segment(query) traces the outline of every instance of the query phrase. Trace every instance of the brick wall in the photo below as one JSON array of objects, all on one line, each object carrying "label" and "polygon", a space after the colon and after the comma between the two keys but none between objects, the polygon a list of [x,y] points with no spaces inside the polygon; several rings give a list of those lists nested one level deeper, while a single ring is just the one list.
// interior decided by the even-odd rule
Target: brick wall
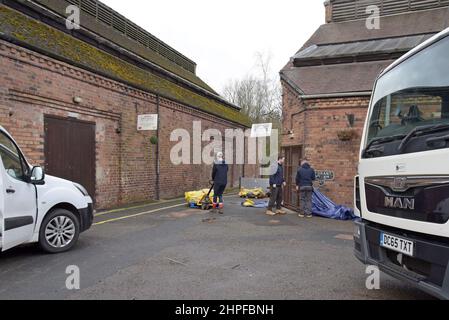
[{"label": "brick wall", "polygon": [[[353,179],[357,171],[358,157],[360,142],[369,101],[369,97],[359,97],[315,99],[302,99],[288,84],[283,83],[283,110],[284,114],[282,146],[303,146],[305,155],[316,170],[332,170],[335,174],[335,180],[327,182],[320,190],[337,203],[353,207]],[[338,132],[344,130],[354,130],[355,136],[351,141],[341,141],[338,137]],[[347,114],[353,114],[355,118],[354,128],[349,127]],[[293,130],[294,139],[288,134],[288,130]]]},{"label": "brick wall", "polygon": [[[122,84],[19,47],[0,40],[0,122],[14,137],[31,163],[45,165],[44,142],[44,114],[66,118],[75,115],[78,119],[96,123],[96,199],[98,208],[107,208],[122,204],[154,199],[156,195],[156,146],[150,143],[150,139],[156,132],[137,132],[137,114],[157,113],[157,97],[149,93],[137,90]],[[234,128],[238,125],[166,99],[160,99],[160,121],[161,197],[173,197],[181,195],[186,191],[207,186],[210,175],[211,167],[203,165],[192,166],[186,165],[174,166],[170,160],[170,150],[175,143],[169,141],[171,131],[176,128],[185,128],[188,132],[192,132],[192,122],[201,120],[204,128],[215,128],[223,131],[227,128]],[[243,171],[243,166],[235,166],[233,180],[237,181]],[[75,96],[81,97],[83,101],[79,105],[72,102]]]}]

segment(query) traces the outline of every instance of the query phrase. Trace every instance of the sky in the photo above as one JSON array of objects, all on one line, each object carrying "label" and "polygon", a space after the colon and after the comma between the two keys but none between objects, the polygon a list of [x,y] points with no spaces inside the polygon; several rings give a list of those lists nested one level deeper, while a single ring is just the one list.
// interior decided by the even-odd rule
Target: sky
[{"label": "sky", "polygon": [[261,53],[266,57],[271,56],[271,76],[276,77],[281,69],[304,43],[325,20],[323,0],[167,0],[150,1],[136,0],[101,0],[106,4],[172,47],[197,63],[197,74],[215,90],[222,93],[224,86],[231,80],[240,79],[257,72],[257,54]]}]

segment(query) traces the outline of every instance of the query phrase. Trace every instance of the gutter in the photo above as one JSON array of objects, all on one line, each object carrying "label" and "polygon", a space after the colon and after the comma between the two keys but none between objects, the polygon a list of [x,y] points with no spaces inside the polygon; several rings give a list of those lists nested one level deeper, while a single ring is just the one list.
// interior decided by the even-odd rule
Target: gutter
[{"label": "gutter", "polygon": [[157,123],[157,135],[156,154],[156,200],[160,201],[160,127],[161,123],[160,118],[160,96],[158,95],[156,96],[157,102],[157,118],[158,116]]},{"label": "gutter", "polygon": [[358,92],[354,92],[334,93],[325,94],[305,95],[301,95],[300,98],[305,100],[312,99],[325,98],[323,99],[330,98],[335,98],[356,97],[368,97],[372,95],[372,91],[360,91]]}]

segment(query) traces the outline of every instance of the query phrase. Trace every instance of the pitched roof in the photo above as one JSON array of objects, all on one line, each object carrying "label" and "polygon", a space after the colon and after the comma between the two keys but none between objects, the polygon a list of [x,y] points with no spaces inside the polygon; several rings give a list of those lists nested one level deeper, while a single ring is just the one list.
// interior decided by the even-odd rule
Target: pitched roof
[{"label": "pitched roof", "polygon": [[346,63],[370,60],[385,60],[378,57],[381,55],[388,58],[391,56],[395,59],[421,43],[430,38],[434,34],[426,34],[424,35],[415,35],[395,38],[368,40],[354,42],[323,45],[313,45],[297,53],[293,58],[293,62],[295,67],[335,63]]},{"label": "pitched roof", "polygon": [[282,77],[285,77],[297,87],[305,95],[331,94],[336,93],[363,92],[368,92],[372,90],[374,81],[383,69],[393,62],[393,60],[380,61],[357,63],[351,63],[328,65],[312,66],[297,68],[290,63],[282,72]]},{"label": "pitched roof", "polygon": [[449,26],[449,7],[386,16],[381,18],[381,28],[377,30],[366,29],[366,19],[334,23],[323,24],[302,47],[281,71],[281,77],[296,89],[306,95],[371,91],[375,80],[378,74],[398,57],[433,35]]},{"label": "pitched roof", "polygon": [[183,55],[165,43],[131,21],[98,0],[33,0],[33,2],[29,1],[23,1],[22,5],[28,6],[35,10],[38,6],[36,3],[43,7],[47,10],[65,18],[67,6],[75,4],[80,7],[80,21],[81,27],[92,32],[124,49],[129,51],[186,80],[212,93],[217,94],[211,87],[196,75],[196,63]]},{"label": "pitched roof", "polygon": [[380,30],[373,29],[371,30],[367,28],[365,19],[334,23],[325,24],[321,25],[308,41],[301,48],[305,48],[311,45],[340,43],[376,39],[380,39],[439,32],[449,26],[449,7],[404,13],[396,15],[385,16],[380,18]]},{"label": "pitched roof", "polygon": [[144,66],[135,64],[125,60],[78,39],[69,34],[50,26],[0,3],[0,37],[19,44],[52,57],[127,84],[146,91],[155,93],[172,100],[177,101],[233,122],[247,126],[251,125],[249,119],[229,104],[223,102],[212,94],[207,95],[189,88],[180,83],[148,70]]}]

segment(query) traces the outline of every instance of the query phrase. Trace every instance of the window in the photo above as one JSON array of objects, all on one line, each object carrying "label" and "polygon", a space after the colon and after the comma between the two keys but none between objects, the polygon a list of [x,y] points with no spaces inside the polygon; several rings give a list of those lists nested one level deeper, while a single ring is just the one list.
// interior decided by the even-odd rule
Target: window
[{"label": "window", "polygon": [[8,175],[15,179],[24,181],[29,169],[28,166],[23,159],[18,149],[11,139],[4,134],[5,133],[0,133],[0,155],[2,159],[4,167]]},{"label": "window", "polygon": [[[373,105],[369,119],[367,135],[367,145],[371,145],[377,141],[378,145],[384,143],[392,143],[388,141],[388,137],[399,139],[393,143],[400,144],[400,138],[405,138],[409,133],[413,134],[418,129],[435,126],[442,127],[449,123],[449,63],[447,56],[449,49],[449,36],[429,46],[396,66],[378,79],[373,95]],[[428,137],[424,135],[419,135],[423,142],[409,152],[418,152],[432,149],[432,143],[427,143]],[[386,147],[382,156],[397,154]],[[443,142],[436,144],[434,148],[449,147],[447,143]]]},{"label": "window", "polygon": [[373,113],[369,125],[369,140],[376,138],[386,137],[400,135],[405,135],[417,126],[445,123],[449,123],[449,118],[445,112],[444,106],[449,102],[447,98],[449,92],[449,88],[417,88],[398,92],[383,98],[374,106]]}]

